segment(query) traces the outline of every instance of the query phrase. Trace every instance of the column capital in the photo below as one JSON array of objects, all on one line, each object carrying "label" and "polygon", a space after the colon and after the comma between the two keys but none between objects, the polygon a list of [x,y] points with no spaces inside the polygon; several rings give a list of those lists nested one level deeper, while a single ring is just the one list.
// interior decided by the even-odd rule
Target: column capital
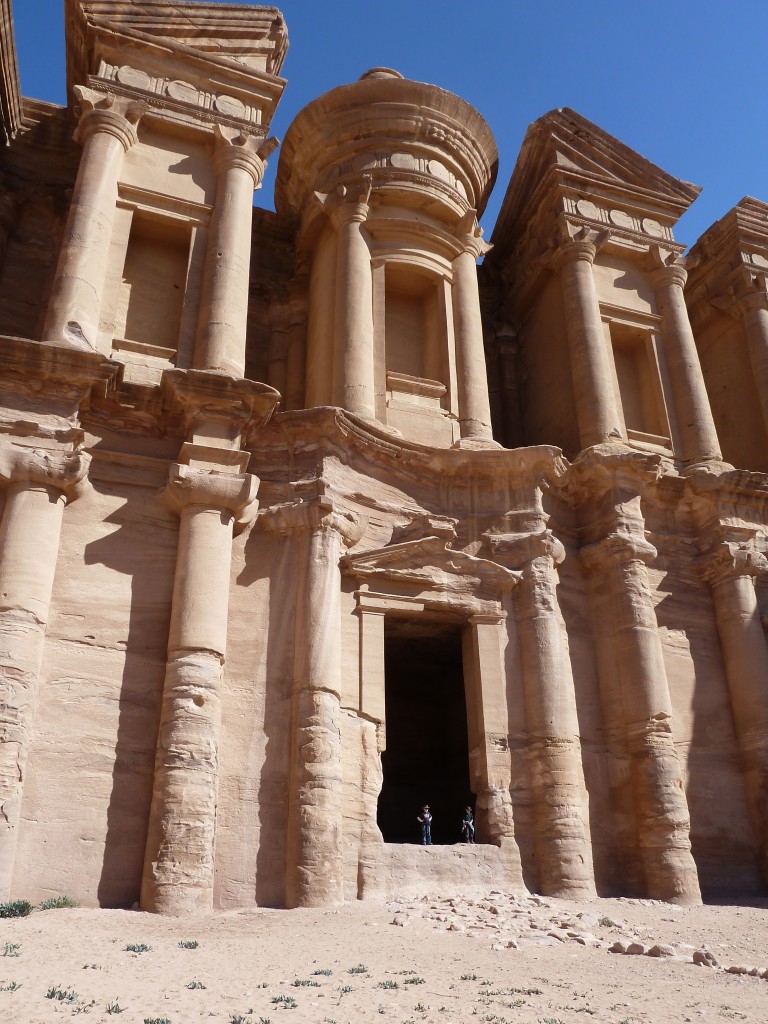
[{"label": "column capital", "polygon": [[760,551],[754,541],[734,541],[724,540],[700,559],[701,574],[712,586],[741,577],[755,577],[768,574],[768,559],[764,553]]},{"label": "column capital", "polygon": [[587,573],[597,573],[607,566],[616,565],[627,565],[633,562],[651,563],[657,556],[658,552],[652,544],[640,535],[622,532],[613,532],[601,540],[581,548],[579,556]]},{"label": "column capital", "polygon": [[370,210],[370,197],[372,189],[372,177],[368,175],[362,175],[356,198],[352,198],[356,189],[341,185],[333,192],[326,194],[316,192],[315,197],[328,214],[337,230],[344,225],[352,222],[363,223],[367,220]]},{"label": "column capital", "polygon": [[322,495],[317,498],[275,506],[265,511],[260,518],[260,524],[269,531],[284,534],[307,531],[337,532],[345,547],[351,547],[360,540],[367,525],[366,517],[335,505],[332,499],[326,495]]},{"label": "column capital", "polygon": [[736,318],[741,318],[754,310],[768,310],[768,275],[752,275],[747,285],[735,295],[733,303],[729,307],[729,312]]},{"label": "column capital", "polygon": [[560,243],[550,256],[548,263],[555,271],[560,272],[565,265],[582,261],[592,266],[598,250],[597,243],[589,238],[573,239]]},{"label": "column capital", "polygon": [[526,570],[536,559],[546,558],[550,560],[553,567],[562,563],[565,557],[565,548],[551,530],[546,529],[540,532],[531,534],[486,534],[485,539],[495,560],[502,561],[504,565],[514,569]]},{"label": "column capital", "polygon": [[244,170],[252,176],[254,189],[260,188],[268,158],[280,143],[275,137],[266,138],[242,134],[236,130],[216,124],[214,128],[215,145],[214,164],[217,174],[222,174],[233,168]]},{"label": "column capital", "polygon": [[236,528],[243,528],[255,519],[258,509],[257,493],[260,479],[252,474],[234,474],[213,472],[183,464],[176,463],[170,466],[168,483],[165,493],[167,504],[179,515],[185,509],[196,505],[199,509],[230,513],[234,519]]},{"label": "column capital", "polygon": [[118,96],[81,86],[75,86],[74,91],[80,105],[81,113],[75,135],[76,140],[83,145],[92,134],[99,132],[109,134],[116,138],[127,152],[138,140],[137,127],[139,121],[149,108],[145,102]]},{"label": "column capital", "polygon": [[34,487],[50,487],[60,491],[69,503],[82,495],[88,487],[87,475],[92,456],[82,452],[67,452],[36,448],[24,448],[14,445],[1,445],[0,450],[0,483],[7,485],[26,483]]},{"label": "column capital", "polygon": [[471,255],[475,261],[490,251],[494,247],[483,238],[483,229],[478,225],[476,210],[470,210],[462,218],[457,226],[456,238],[461,248],[459,256],[467,254]]},{"label": "column capital", "polygon": [[650,272],[649,277],[652,287],[656,290],[663,288],[678,287],[681,291],[684,289],[688,276],[688,272],[685,266],[680,262],[676,262],[671,264],[662,266]]}]

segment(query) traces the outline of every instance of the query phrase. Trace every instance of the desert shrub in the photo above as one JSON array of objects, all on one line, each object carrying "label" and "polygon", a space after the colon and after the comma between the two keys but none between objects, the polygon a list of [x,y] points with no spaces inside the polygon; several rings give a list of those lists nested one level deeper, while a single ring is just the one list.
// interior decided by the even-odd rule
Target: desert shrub
[{"label": "desert shrub", "polygon": [[43,910],[66,908],[75,908],[79,907],[78,901],[66,895],[59,895],[40,902],[38,909]]},{"label": "desert shrub", "polygon": [[26,900],[21,899],[0,904],[0,918],[4,918],[23,917],[27,916],[32,912],[33,908],[32,904]]}]

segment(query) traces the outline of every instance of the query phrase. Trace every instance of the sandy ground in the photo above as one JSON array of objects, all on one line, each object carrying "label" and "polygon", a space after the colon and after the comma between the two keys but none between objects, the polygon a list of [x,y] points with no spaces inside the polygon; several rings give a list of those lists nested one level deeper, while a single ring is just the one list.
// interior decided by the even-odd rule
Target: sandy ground
[{"label": "sandy ground", "polygon": [[[90,1021],[250,1024],[353,1024],[376,1021],[404,1024],[475,1021],[493,1024],[583,1024],[589,1019],[606,1024],[743,1021],[759,1024],[768,1022],[768,979],[727,972],[727,968],[768,968],[768,901],[761,905],[678,908],[645,900],[599,900],[585,904],[493,892],[477,898],[404,900],[386,903],[352,903],[334,911],[249,910],[181,920],[125,911],[70,909],[36,911],[26,919],[0,920],[0,1020],[36,1024],[87,1014]],[[666,957],[609,952],[616,940],[645,947],[667,944]],[[714,968],[694,965],[693,952],[707,948],[720,964]],[[127,951],[128,944],[149,946],[144,952]],[[178,943],[196,941],[197,948],[181,948]]]}]

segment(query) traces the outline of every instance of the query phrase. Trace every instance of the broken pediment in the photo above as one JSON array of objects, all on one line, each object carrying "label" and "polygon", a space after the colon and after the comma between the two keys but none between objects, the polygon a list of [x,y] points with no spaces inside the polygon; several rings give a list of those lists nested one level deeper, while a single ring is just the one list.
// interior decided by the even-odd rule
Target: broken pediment
[{"label": "broken pediment", "polygon": [[139,91],[153,97],[158,105],[187,106],[238,121],[268,125],[285,83],[278,76],[287,48],[287,33],[282,14],[274,7],[249,7],[183,0],[66,0],[67,82],[70,98],[75,85],[92,84],[94,80],[108,81],[116,91]]},{"label": "broken pediment", "polygon": [[381,548],[348,555],[341,562],[342,573],[359,579],[417,584],[423,590],[447,591],[458,595],[496,597],[514,587],[521,575],[490,560],[479,558],[449,547],[444,536],[429,536],[420,539],[394,544]]},{"label": "broken pediment", "polygon": [[507,252],[540,210],[552,210],[589,221],[604,222],[607,228],[671,238],[671,227],[701,192],[699,187],[674,177],[570,108],[552,110],[530,125],[523,142],[492,238],[496,250]]}]

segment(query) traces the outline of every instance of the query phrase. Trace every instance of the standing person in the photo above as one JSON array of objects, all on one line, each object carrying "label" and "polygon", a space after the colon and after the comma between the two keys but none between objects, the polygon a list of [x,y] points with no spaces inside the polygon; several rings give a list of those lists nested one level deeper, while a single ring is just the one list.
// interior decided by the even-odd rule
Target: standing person
[{"label": "standing person", "polygon": [[423,805],[421,814],[416,818],[421,825],[422,839],[422,845],[432,845],[431,832],[432,814],[431,816],[429,805]]},{"label": "standing person", "polygon": [[472,807],[466,806],[462,822],[462,832],[464,836],[464,842],[474,844],[475,827],[474,825]]}]

